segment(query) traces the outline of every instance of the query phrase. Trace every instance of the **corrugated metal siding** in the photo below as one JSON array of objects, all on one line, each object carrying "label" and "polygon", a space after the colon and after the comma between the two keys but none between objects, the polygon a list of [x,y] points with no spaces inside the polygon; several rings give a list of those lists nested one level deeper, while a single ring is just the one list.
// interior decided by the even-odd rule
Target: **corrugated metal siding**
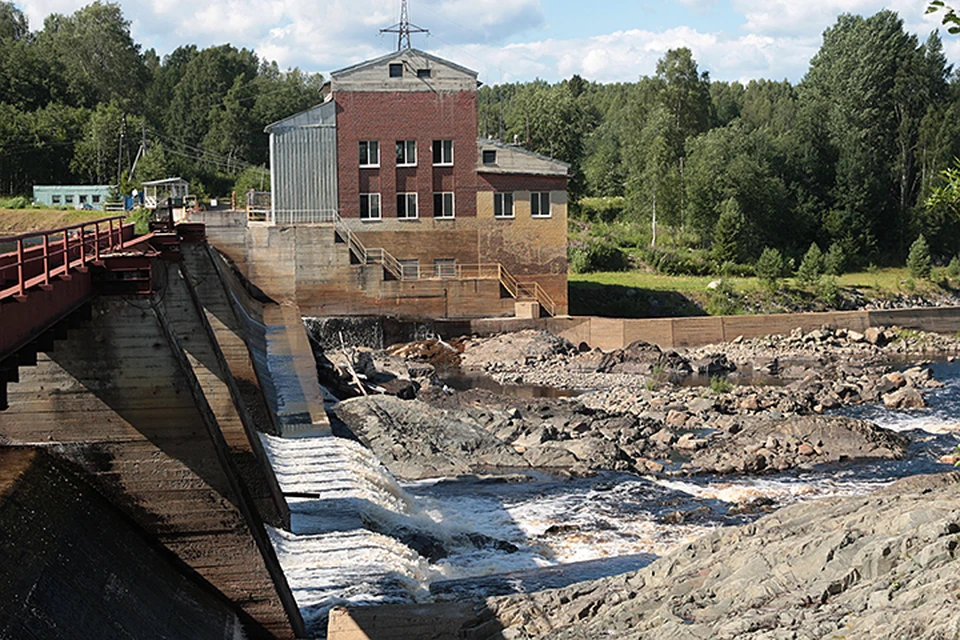
[{"label": "corrugated metal siding", "polygon": [[321,221],[337,209],[338,202],[337,183],[337,140],[335,122],[335,104],[327,103],[285,122],[271,131],[272,144],[273,199],[274,215],[276,222],[310,221]]}]

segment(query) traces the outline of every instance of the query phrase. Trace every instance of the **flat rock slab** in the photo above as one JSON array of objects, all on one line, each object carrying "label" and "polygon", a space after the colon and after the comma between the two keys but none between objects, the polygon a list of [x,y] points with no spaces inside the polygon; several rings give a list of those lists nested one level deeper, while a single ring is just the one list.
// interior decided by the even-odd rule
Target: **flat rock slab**
[{"label": "flat rock slab", "polygon": [[902,459],[905,455],[910,441],[904,436],[864,420],[841,416],[815,415],[776,419],[762,418],[744,421],[742,431],[721,437],[692,457],[691,465],[704,473],[747,473],[783,471],[794,468],[807,468],[821,464],[870,459]]},{"label": "flat rock slab", "polygon": [[498,468],[524,468],[530,466],[515,450],[476,424],[417,400],[402,400],[392,396],[379,395],[349,399],[339,403],[334,409],[337,415],[395,476],[405,479],[416,479],[457,475]]}]

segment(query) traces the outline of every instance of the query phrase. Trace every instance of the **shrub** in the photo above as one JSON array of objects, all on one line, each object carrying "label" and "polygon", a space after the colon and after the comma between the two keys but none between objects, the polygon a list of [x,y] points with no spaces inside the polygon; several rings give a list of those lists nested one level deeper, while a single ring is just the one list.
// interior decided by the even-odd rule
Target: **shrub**
[{"label": "shrub", "polygon": [[129,213],[127,220],[135,223],[135,232],[139,235],[146,234],[149,230],[149,223],[152,213],[150,209],[137,209]]},{"label": "shrub", "polygon": [[911,278],[924,279],[929,279],[932,272],[932,263],[929,248],[923,235],[921,234],[910,247],[907,262]]},{"label": "shrub", "polygon": [[846,256],[842,246],[838,242],[834,242],[829,248],[823,259],[823,269],[825,274],[835,276],[839,276],[844,273],[846,264]]},{"label": "shrub", "polygon": [[764,286],[772,292],[776,289],[780,279],[783,275],[785,267],[783,257],[778,249],[767,247],[763,251],[755,266],[756,275]]},{"label": "shrub", "polygon": [[741,298],[732,285],[727,280],[721,280],[718,287],[712,288],[708,288],[706,310],[709,315],[736,315],[742,311],[742,303]]},{"label": "shrub", "polygon": [[818,245],[814,242],[804,256],[797,273],[797,278],[799,282],[808,285],[813,285],[818,282],[823,272],[823,255]]},{"label": "shrub", "polygon": [[29,207],[31,204],[31,199],[24,196],[17,196],[4,200],[0,200],[0,207],[10,209],[23,209]]},{"label": "shrub", "polygon": [[839,308],[842,302],[842,293],[835,277],[829,276],[821,279],[817,284],[816,291],[818,298],[830,308]]},{"label": "shrub", "polygon": [[733,388],[733,384],[724,376],[717,375],[710,378],[710,387],[712,392],[718,395],[724,394],[730,392]]},{"label": "shrub", "polygon": [[613,196],[611,197],[588,197],[582,198],[578,201],[579,211],[581,216],[592,220],[600,220],[609,222],[621,216],[626,206],[626,199],[622,196]]},{"label": "shrub", "polygon": [[568,251],[570,263],[570,269],[575,273],[585,273],[599,271],[621,271],[626,269],[628,265],[625,254],[617,247],[604,240],[591,238],[586,240],[579,240],[572,243]]},{"label": "shrub", "polygon": [[713,274],[713,265],[701,253],[693,252],[675,252],[646,248],[638,250],[637,255],[643,262],[659,272],[667,275],[678,276],[682,275],[703,276]]}]

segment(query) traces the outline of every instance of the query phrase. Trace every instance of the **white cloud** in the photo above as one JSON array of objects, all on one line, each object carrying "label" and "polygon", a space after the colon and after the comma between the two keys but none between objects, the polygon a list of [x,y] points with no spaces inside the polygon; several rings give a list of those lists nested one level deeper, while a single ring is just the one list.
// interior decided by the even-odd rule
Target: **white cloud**
[{"label": "white cloud", "polygon": [[702,70],[708,71],[714,79],[737,80],[754,78],[799,79],[819,45],[819,38],[796,38],[748,35],[739,37],[727,37],[681,27],[661,32],[638,30],[620,31],[612,34],[572,40],[550,40],[499,47],[476,45],[466,48],[440,48],[438,54],[477,69],[483,81],[493,84],[542,77],[549,80],[556,80],[578,74],[589,80],[603,82],[634,81],[643,75],[653,75],[658,61],[668,49],[689,47]]}]

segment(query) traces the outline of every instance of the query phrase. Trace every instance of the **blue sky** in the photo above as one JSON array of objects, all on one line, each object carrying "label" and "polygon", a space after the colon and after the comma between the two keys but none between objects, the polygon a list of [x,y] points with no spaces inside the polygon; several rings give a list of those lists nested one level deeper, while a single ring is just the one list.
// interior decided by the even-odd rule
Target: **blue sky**
[{"label": "blue sky", "polygon": [[[541,79],[557,81],[577,73],[589,80],[604,82],[628,82],[655,72],[656,61],[670,48],[690,47],[701,69],[708,71],[713,79],[747,81],[754,78],[800,80],[821,43],[821,34],[844,12],[868,16],[887,8],[898,12],[909,30],[924,38],[939,24],[934,16],[924,16],[926,0],[592,0],[409,0],[410,21],[431,30],[430,36],[413,36],[413,45],[478,71],[486,84]],[[192,43],[202,47],[229,42],[236,46],[254,49],[261,57],[321,74],[389,52],[396,47],[395,36],[378,35],[378,30],[396,23],[401,0],[122,0],[120,4],[137,41],[163,55],[181,44]],[[35,30],[41,27],[43,18],[52,12],[71,13],[85,4],[84,0],[16,0]],[[949,61],[960,64],[960,36],[943,35]]]}]

